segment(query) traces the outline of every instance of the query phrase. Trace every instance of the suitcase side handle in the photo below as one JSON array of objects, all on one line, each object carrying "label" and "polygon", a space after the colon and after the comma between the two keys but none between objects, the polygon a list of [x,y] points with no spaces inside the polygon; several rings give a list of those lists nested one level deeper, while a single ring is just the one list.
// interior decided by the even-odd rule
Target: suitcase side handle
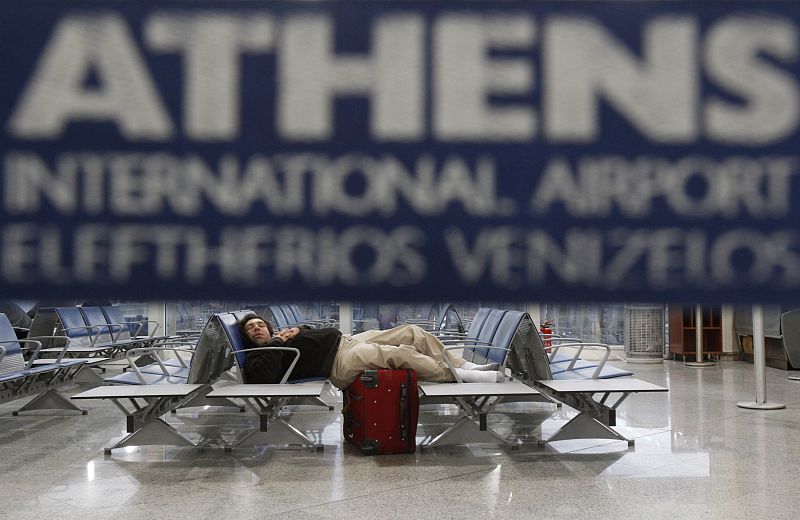
[{"label": "suitcase side handle", "polygon": [[[359,428],[363,427],[363,424],[356,419],[350,409],[352,402],[360,400],[364,397],[353,392],[352,393],[348,387],[343,393],[343,405],[342,409],[343,421],[343,425],[345,432],[345,436],[347,439],[352,441],[353,436],[352,427]],[[350,429],[349,435],[346,430]]]}]

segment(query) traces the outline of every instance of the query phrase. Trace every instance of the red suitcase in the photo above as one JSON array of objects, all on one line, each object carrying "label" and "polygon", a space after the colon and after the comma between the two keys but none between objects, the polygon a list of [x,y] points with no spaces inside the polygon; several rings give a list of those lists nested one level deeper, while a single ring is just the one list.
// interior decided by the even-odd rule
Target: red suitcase
[{"label": "red suitcase", "polygon": [[345,439],[360,448],[363,453],[368,455],[402,453],[413,453],[416,449],[416,432],[419,410],[417,380],[416,372],[412,370],[382,370],[366,370],[344,392],[343,411],[343,431]]}]

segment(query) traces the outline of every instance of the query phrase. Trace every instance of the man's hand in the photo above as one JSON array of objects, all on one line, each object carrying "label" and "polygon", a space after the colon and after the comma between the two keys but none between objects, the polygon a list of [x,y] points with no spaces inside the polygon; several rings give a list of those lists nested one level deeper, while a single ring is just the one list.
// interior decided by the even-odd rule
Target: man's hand
[{"label": "man's hand", "polygon": [[291,328],[281,329],[278,333],[274,334],[279,337],[284,341],[286,341],[295,337],[299,334],[300,330],[298,327],[292,327]]}]

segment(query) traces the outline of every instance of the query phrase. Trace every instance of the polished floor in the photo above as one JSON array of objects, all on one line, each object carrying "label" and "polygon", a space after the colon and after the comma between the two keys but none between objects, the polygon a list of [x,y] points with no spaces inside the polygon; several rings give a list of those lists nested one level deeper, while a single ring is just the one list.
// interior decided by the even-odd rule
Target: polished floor
[{"label": "polished floor", "polygon": [[[618,410],[618,430],[637,441],[632,449],[622,441],[563,441],[538,449],[536,439],[546,437],[575,413],[546,404],[510,405],[489,423],[499,431],[524,441],[519,451],[487,444],[444,447],[408,455],[364,457],[341,441],[340,400],[327,396],[337,406],[332,412],[301,406],[291,410],[290,422],[323,442],[324,452],[293,448],[258,447],[227,452],[217,447],[257,424],[254,415],[193,409],[166,418],[176,428],[210,447],[203,449],[154,446],[116,450],[108,457],[102,450],[124,434],[123,415],[108,401],[82,401],[89,415],[11,415],[24,401],[0,405],[0,519],[78,518],[83,519],[288,519],[499,518],[718,519],[797,519],[800,490],[800,382],[788,381],[784,371],[767,368],[768,402],[785,402],[786,410],[756,411],[736,407],[736,402],[754,400],[753,365],[737,361],[724,361],[714,368],[687,368],[680,362],[668,361],[657,365],[629,365],[639,378],[669,387],[669,393],[632,395]],[[440,432],[453,418],[454,406],[434,406],[422,412],[418,441]]]}]

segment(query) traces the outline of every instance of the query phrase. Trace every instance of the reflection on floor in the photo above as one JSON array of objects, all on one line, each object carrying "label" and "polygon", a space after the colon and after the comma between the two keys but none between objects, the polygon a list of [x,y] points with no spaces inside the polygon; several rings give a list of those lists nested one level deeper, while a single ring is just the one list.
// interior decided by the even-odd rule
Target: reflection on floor
[{"label": "reflection on floor", "polygon": [[[669,393],[632,395],[618,411],[619,430],[637,441],[634,449],[619,441],[564,441],[538,449],[536,443],[574,415],[574,411],[537,403],[508,405],[506,415],[495,416],[490,423],[499,432],[521,438],[525,444],[519,451],[487,444],[444,447],[409,455],[364,457],[341,441],[340,399],[334,412],[302,406],[291,410],[290,422],[320,440],[326,448],[320,453],[304,449],[263,447],[226,451],[213,445],[231,442],[257,423],[254,415],[195,409],[168,416],[166,420],[195,440],[211,445],[204,450],[154,446],[116,450],[108,457],[102,451],[125,430],[123,417],[110,401],[81,402],[90,412],[87,416],[11,415],[23,402],[0,405],[0,518],[40,520],[46,518],[116,519],[139,518],[201,519],[460,518],[646,518],[795,519],[800,476],[800,383],[787,381],[785,372],[767,368],[768,400],[786,403],[785,411],[740,410],[735,403],[754,398],[753,365],[727,360],[714,368],[695,369],[670,360],[661,365],[632,365],[637,377],[671,388]],[[423,410],[418,441],[444,430],[456,408],[443,405]]]}]

